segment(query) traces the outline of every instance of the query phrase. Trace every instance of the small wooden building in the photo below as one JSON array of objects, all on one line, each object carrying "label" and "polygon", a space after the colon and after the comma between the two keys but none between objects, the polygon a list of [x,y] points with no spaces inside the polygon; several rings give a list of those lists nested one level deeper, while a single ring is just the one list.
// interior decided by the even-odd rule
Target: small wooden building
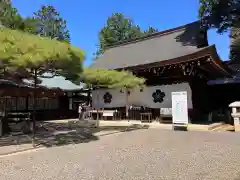
[{"label": "small wooden building", "polygon": [[[5,109],[5,111],[10,112],[32,112],[33,110],[34,99],[33,96],[34,89],[33,87],[26,84],[22,84],[14,83],[14,81],[10,80],[5,80],[1,79],[0,82],[0,103],[1,109]],[[64,91],[60,89],[56,88],[51,89],[42,86],[38,86],[36,90],[36,103],[37,119],[42,120],[43,116],[47,117],[51,114],[56,114],[52,112],[57,112],[60,107],[59,101],[59,97],[64,96]]]},{"label": "small wooden building", "polygon": [[[188,95],[188,101],[189,115],[192,121],[196,121],[202,118],[211,111],[211,95],[208,90],[208,86],[207,82],[212,79],[223,78],[232,76],[230,71],[223,63],[220,59],[216,51],[215,45],[208,45],[207,32],[201,29],[199,22],[194,22],[183,26],[156,33],[133,40],[120,43],[108,48],[103,55],[92,64],[92,67],[131,71],[137,76],[146,78],[146,85],[148,86],[143,89],[133,89],[128,92],[115,89],[101,89],[93,91],[92,96],[92,107],[114,109],[124,107],[127,103],[131,105],[142,106],[146,107],[151,110],[155,118],[161,115],[161,109],[166,108],[171,108],[171,92],[178,91],[187,91]],[[128,97],[126,101],[126,93],[128,93]]]}]

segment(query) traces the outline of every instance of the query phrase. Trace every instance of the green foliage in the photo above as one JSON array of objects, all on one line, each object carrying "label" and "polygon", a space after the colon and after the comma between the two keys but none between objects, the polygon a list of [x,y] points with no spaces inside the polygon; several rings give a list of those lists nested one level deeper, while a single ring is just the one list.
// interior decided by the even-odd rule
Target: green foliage
[{"label": "green foliage", "polygon": [[[0,67],[1,77],[12,77],[21,81],[22,78],[33,79],[33,69],[36,69],[37,77],[46,77],[44,78],[52,77],[56,75],[61,75],[72,81],[76,80],[79,74],[82,70],[82,61],[84,58],[83,52],[77,48],[65,43],[55,42],[58,40],[70,43],[70,37],[69,32],[66,28],[66,21],[62,19],[56,9],[51,6],[42,6],[40,10],[35,13],[33,17],[22,18],[17,9],[13,7],[10,0],[0,0],[0,24],[7,28],[19,30],[37,35],[45,36],[55,40],[52,41],[49,39],[31,35],[7,29],[0,29],[0,40],[1,44],[0,49],[0,56],[1,62]],[[52,76],[45,76],[44,72],[51,72]]]},{"label": "green foliage", "polygon": [[240,1],[238,0],[200,0],[199,16],[201,17],[203,26],[208,29],[211,28],[217,28],[219,33],[221,33],[226,30],[232,27],[237,23],[239,22],[240,14]]},{"label": "green foliage", "polygon": [[23,22],[22,18],[18,12],[16,8],[14,8],[9,0],[0,0],[0,22],[3,26],[14,29],[21,29],[23,24]]},{"label": "green foliage", "polygon": [[141,35],[141,31],[139,27],[135,25],[134,25],[133,21],[127,18],[122,14],[120,13],[116,13],[109,17],[106,24],[101,30],[99,34],[99,42],[100,40],[99,46],[99,50],[97,53],[97,55],[99,55],[103,53],[106,47],[110,46],[118,42],[119,42],[130,39],[140,37]]},{"label": "green foliage", "polygon": [[0,58],[3,63],[8,66],[16,69],[20,71],[26,71],[32,75],[35,69],[39,78],[45,74],[43,73],[49,72],[55,75],[62,75],[69,79],[77,78],[79,74],[82,70],[82,62],[84,59],[84,53],[79,49],[69,44],[43,37],[21,32],[21,31],[6,29],[8,28],[0,28]]},{"label": "green foliage", "polygon": [[207,29],[212,28],[217,28],[217,33],[221,33],[230,29],[231,29],[231,36],[230,59],[235,61],[239,61],[240,57],[240,38],[239,34],[240,15],[240,1],[238,0],[200,0],[200,4],[199,15],[202,21],[202,25]]},{"label": "green foliage", "polygon": [[27,32],[33,34],[37,34],[37,25],[38,21],[35,19],[31,17],[28,17],[22,20],[22,27],[20,28],[19,29],[25,32]]},{"label": "green foliage", "polygon": [[240,26],[239,26],[232,28],[231,33],[231,38],[230,53],[230,59],[235,62],[238,63],[240,62]]},{"label": "green foliage", "polygon": [[158,32],[158,29],[156,29],[152,27],[148,27],[148,29],[144,31],[144,35],[148,35]]},{"label": "green foliage", "polygon": [[235,62],[238,63],[239,63],[240,51],[239,52],[240,48],[240,42],[238,42],[240,41],[236,42],[232,45],[231,46],[230,55],[230,59]]},{"label": "green foliage", "polygon": [[33,19],[35,20],[37,28],[35,34],[39,34],[42,36],[49,37],[52,39],[54,39],[62,41],[70,42],[70,34],[67,28],[66,21],[61,17],[59,13],[53,6],[49,5],[47,6],[43,6],[35,13],[34,14]]},{"label": "green foliage", "polygon": [[136,77],[129,72],[125,71],[108,70],[100,68],[85,68],[82,75],[81,76],[81,80],[83,83],[90,84],[94,87],[116,88],[132,88],[140,86],[143,86],[145,82],[145,79]]},{"label": "green foliage", "polygon": [[14,8],[9,0],[0,0],[0,21],[3,26],[13,29],[17,29],[20,30],[34,34],[40,35],[45,37],[49,37],[52,39],[63,41],[70,43],[70,34],[67,28],[66,21],[61,17],[59,13],[54,7],[49,5],[47,6],[43,6],[35,13],[34,13],[33,17],[22,18],[20,14],[18,12],[16,8]]},{"label": "green foliage", "polygon": [[22,18],[20,14],[18,12],[16,8],[14,8],[9,0],[0,0],[0,23],[4,26],[8,28],[20,30],[34,34],[39,35],[46,37],[51,37],[49,38],[64,41],[70,43],[70,34],[68,30],[66,25],[66,21],[61,17],[59,13],[54,7],[49,5],[47,6],[43,6],[35,13],[34,13],[33,17]]},{"label": "green foliage", "polygon": [[99,47],[96,56],[98,56],[104,53],[105,49],[108,47],[124,41],[132,40],[157,31],[158,30],[151,27],[149,27],[149,29],[145,31],[141,31],[140,27],[139,26],[134,24],[134,22],[130,19],[126,17],[121,13],[115,13],[107,19],[107,23],[106,24],[101,30],[99,34]]}]

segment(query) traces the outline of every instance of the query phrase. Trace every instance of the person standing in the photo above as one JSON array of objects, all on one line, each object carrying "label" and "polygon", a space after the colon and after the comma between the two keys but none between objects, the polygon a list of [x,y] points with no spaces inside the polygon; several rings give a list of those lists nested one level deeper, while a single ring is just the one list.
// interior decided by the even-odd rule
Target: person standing
[{"label": "person standing", "polygon": [[79,120],[82,120],[83,112],[83,108],[81,104],[79,104],[78,110],[79,116]]}]

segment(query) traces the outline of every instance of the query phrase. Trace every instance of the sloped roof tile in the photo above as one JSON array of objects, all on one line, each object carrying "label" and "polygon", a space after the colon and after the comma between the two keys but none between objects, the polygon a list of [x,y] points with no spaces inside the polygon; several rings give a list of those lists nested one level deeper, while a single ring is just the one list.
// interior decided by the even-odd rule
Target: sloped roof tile
[{"label": "sloped roof tile", "polygon": [[91,66],[92,67],[99,68],[116,69],[129,67],[158,62],[183,56],[199,51],[202,48],[198,48],[200,42],[207,46],[207,39],[206,32],[201,31],[200,24],[199,22],[195,22],[183,26],[168,30],[160,32],[128,42],[120,43],[115,46],[108,48],[103,55],[98,58]]}]

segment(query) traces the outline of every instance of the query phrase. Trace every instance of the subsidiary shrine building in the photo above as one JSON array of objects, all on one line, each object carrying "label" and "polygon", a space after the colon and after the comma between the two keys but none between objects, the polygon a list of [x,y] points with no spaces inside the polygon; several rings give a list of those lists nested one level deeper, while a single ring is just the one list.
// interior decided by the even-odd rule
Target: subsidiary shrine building
[{"label": "subsidiary shrine building", "polygon": [[[182,91],[187,91],[188,99],[188,106],[189,116],[192,121],[196,121],[206,115],[216,107],[215,100],[207,81],[222,78],[232,78],[232,71],[226,67],[220,59],[216,51],[215,45],[208,45],[207,32],[202,30],[199,22],[194,22],[189,24],[175,28],[160,32],[154,33],[150,35],[133,40],[120,43],[108,48],[103,55],[92,64],[93,68],[101,68],[131,71],[135,76],[146,78],[146,86],[142,89],[135,89],[127,91],[122,91],[118,89],[102,89],[94,90],[92,94],[92,104],[93,108],[115,109],[124,109],[125,105],[142,106],[150,109],[154,118],[161,117],[161,109],[166,109],[171,108],[172,104],[171,97],[171,92]],[[128,98],[125,97],[128,92]]]}]

